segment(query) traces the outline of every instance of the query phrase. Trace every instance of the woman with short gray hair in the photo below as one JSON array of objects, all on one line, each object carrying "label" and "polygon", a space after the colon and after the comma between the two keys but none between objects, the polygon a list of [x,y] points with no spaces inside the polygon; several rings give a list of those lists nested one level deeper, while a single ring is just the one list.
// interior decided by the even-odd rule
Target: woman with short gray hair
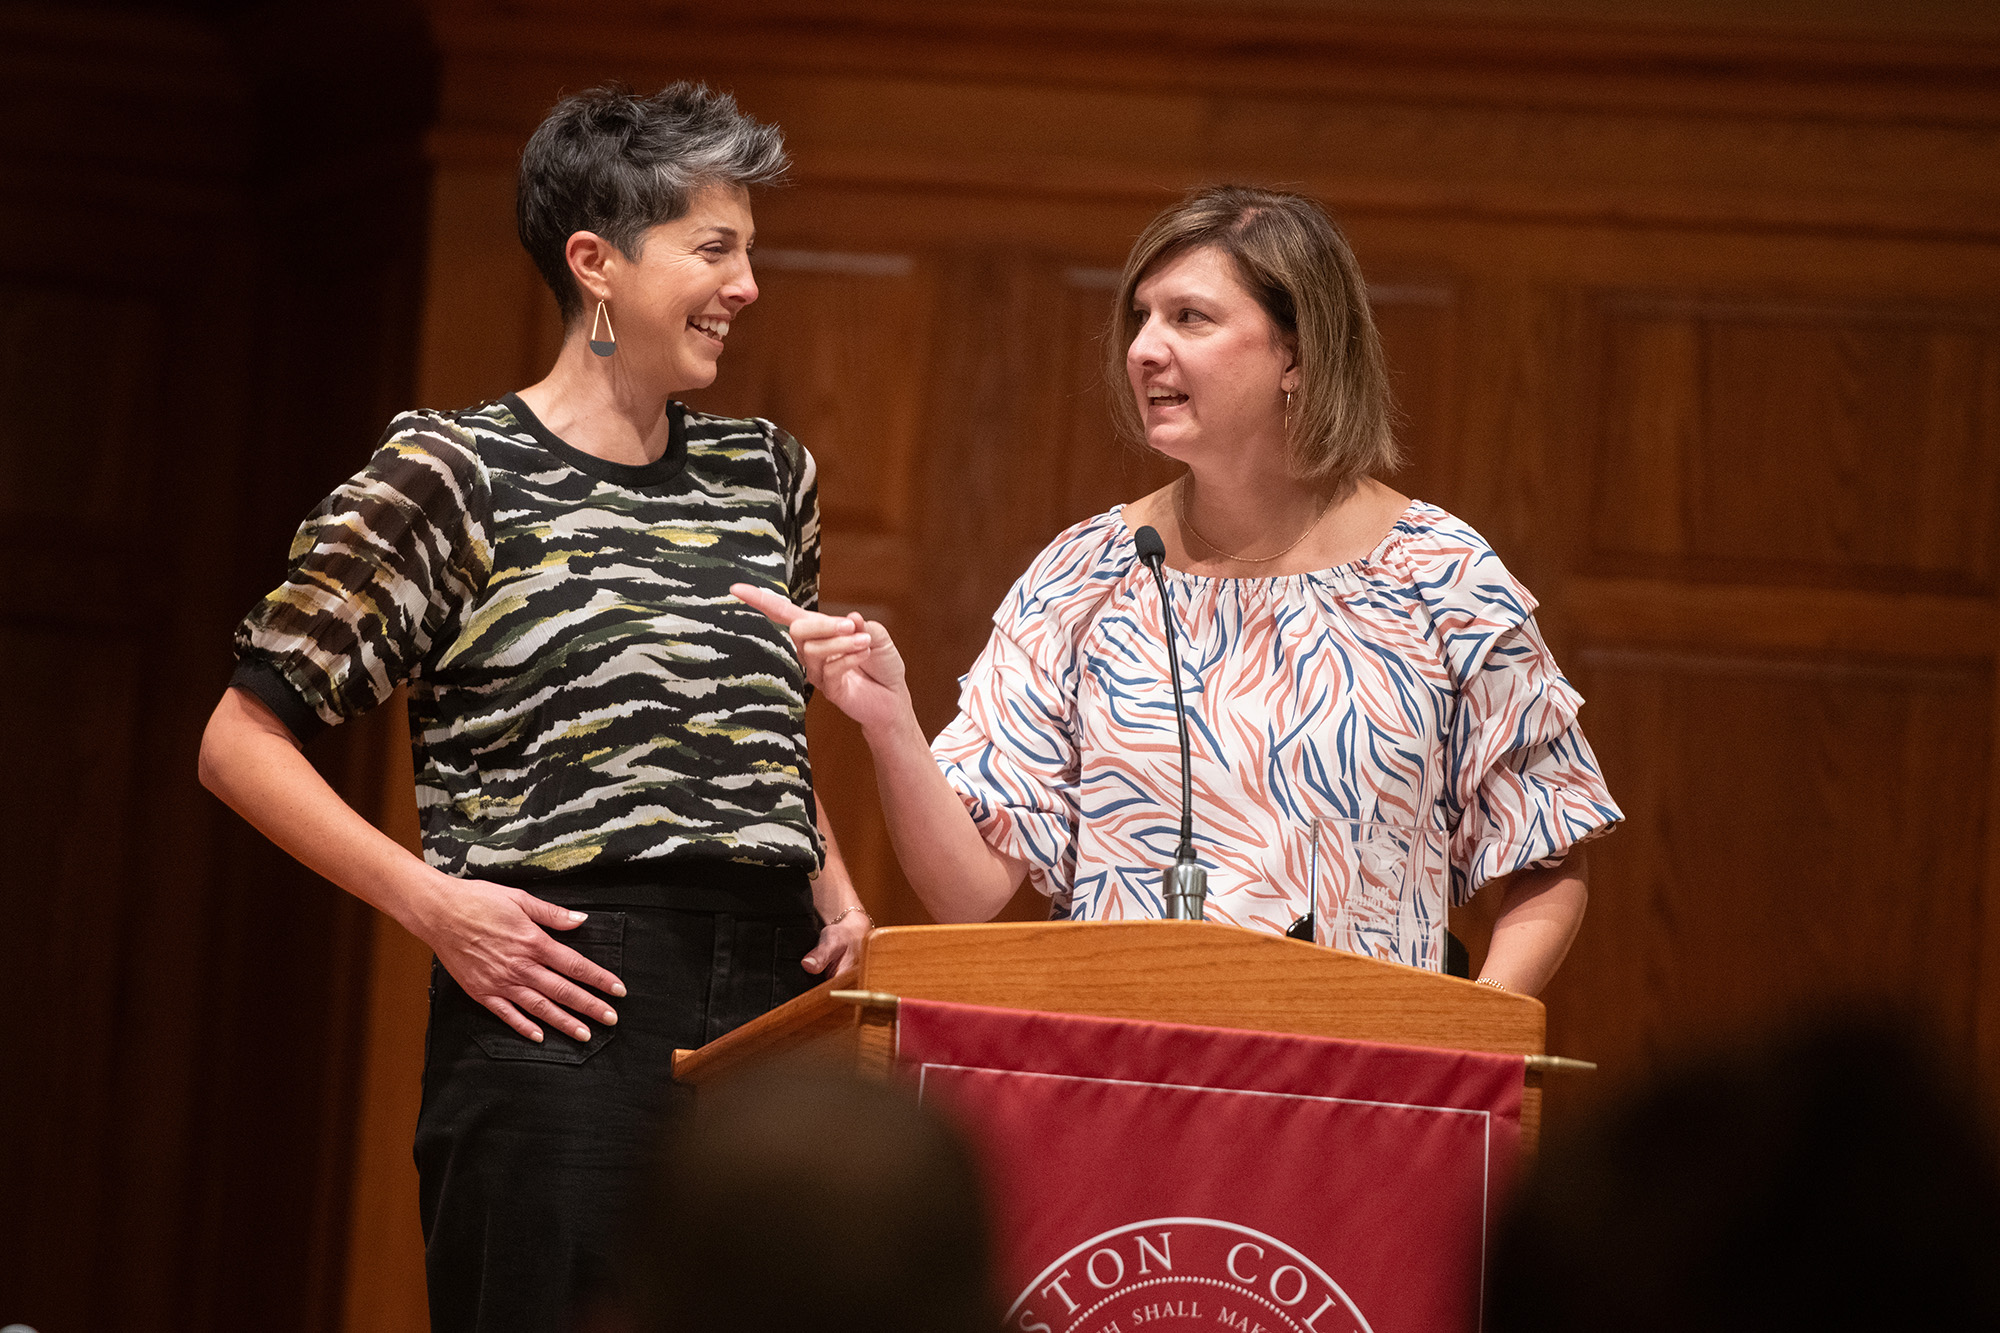
[{"label": "woman with short gray hair", "polygon": [[[1072,526],[1038,556],[997,611],[988,645],[963,682],[959,717],[929,744],[915,725],[900,658],[881,625],[805,612],[763,587],[738,593],[791,629],[814,684],[864,728],[892,838],[909,882],[941,921],[990,919],[1026,877],[1047,896],[1053,918],[1095,920],[1169,916],[1164,870],[1182,885],[1206,873],[1206,918],[1437,971],[1451,966],[1447,912],[1492,883],[1499,913],[1478,981],[1535,994],[1561,964],[1585,909],[1584,843],[1620,820],[1575,718],[1582,699],[1561,675],[1533,620],[1534,601],[1471,526],[1379,479],[1397,462],[1388,379],[1359,268],[1344,236],[1316,202],[1295,194],[1227,185],[1198,191],[1158,216],[1132,246],[1111,315],[1108,371],[1118,418],[1137,443],[1186,465],[1175,484]],[[1177,743],[1176,711],[1186,695],[1190,739]],[[1193,836],[1181,822],[1189,788]]]},{"label": "woman with short gray hair", "polygon": [[[744,581],[805,607],[817,603],[819,534],[813,458],[772,422],[706,417],[673,400],[713,381],[732,324],[756,298],[750,188],[776,181],[787,167],[779,131],[741,115],[730,98],[684,82],[645,98],[614,86],[565,97],[529,140],[519,172],[518,230],[562,311],[566,339],[548,375],[520,391],[460,412],[412,411],[396,419],[368,465],[309,515],[293,545],[288,579],[250,611],[235,636],[239,663],[202,743],[203,782],[292,855],[400,922],[435,950],[417,1153],[433,1330],[557,1330],[609,1252],[624,1193],[666,1110],[673,1049],[697,1047],[789,998],[851,959],[869,924],[814,797],[803,726],[808,682],[787,638],[728,593]],[[304,740],[382,703],[400,683],[408,691],[424,857],[414,857],[348,808],[301,755]]]}]

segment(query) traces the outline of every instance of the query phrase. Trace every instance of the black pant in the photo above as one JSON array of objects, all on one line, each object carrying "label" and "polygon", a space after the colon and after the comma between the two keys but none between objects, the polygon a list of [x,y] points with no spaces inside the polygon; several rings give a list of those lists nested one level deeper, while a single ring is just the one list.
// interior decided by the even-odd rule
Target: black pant
[{"label": "black pant", "polygon": [[589,909],[589,920],[557,937],[621,978],[627,989],[615,1027],[584,1014],[592,1039],[582,1044],[544,1024],[544,1042],[525,1040],[473,999],[434,961],[422,1104],[415,1145],[432,1333],[557,1333],[613,1253],[628,1194],[669,1109],[689,1094],[670,1080],[672,1050],[698,1047],[816,984],[799,962],[817,940],[818,926],[810,915],[763,916],[626,907]]}]

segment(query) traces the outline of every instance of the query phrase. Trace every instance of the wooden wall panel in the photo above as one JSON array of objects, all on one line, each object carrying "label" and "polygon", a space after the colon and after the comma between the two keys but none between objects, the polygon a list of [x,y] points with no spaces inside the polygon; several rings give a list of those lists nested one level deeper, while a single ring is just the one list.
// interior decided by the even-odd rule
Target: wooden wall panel
[{"label": "wooden wall panel", "polygon": [[1991,237],[1995,218],[1987,132],[1997,103],[1990,76],[1992,43],[1840,41],[1822,30],[1789,39],[1760,27],[1767,16],[1745,5],[1732,24],[1643,28],[1612,22],[1518,23],[1479,21],[1472,6],[1443,21],[1327,4],[1213,7],[1160,42],[1160,15],[1147,4],[1103,3],[1067,7],[749,0],[697,23],[677,22],[642,4],[575,14],[548,3],[432,0],[442,40],[454,51],[443,89],[448,122],[476,132],[533,122],[568,72],[715,75],[793,131],[793,142],[826,182],[912,184],[965,195],[1018,186],[1051,197],[1140,196],[1216,173],[1292,182],[1372,211],[1432,214],[1490,210],[1518,218],[1666,219],[1680,225],[1876,227]]},{"label": "wooden wall panel", "polygon": [[2000,324],[1969,311],[1702,304],[1633,304],[1607,310],[1601,334],[1605,366],[1595,471],[1592,546],[1605,570],[1770,583],[1806,583],[1973,593],[1990,591],[2000,491]]},{"label": "wooden wall panel", "polygon": [[1456,401],[1454,348],[1458,313],[1456,292],[1438,282],[1379,280],[1369,282],[1370,303],[1383,345],[1399,416],[1397,435],[1406,457],[1403,469],[1385,480],[1404,493],[1456,512],[1459,505],[1453,413]]},{"label": "wooden wall panel", "polygon": [[553,300],[518,243],[514,220],[515,177],[512,171],[442,162],[430,182],[430,244],[425,285],[426,311],[419,357],[419,377],[438,405],[470,406],[535,382],[545,374],[561,335]]},{"label": "wooden wall panel", "polygon": [[1984,888],[1983,828],[1992,761],[1993,681],[1991,661],[1950,665],[1588,649],[1576,655],[1571,674],[1591,699],[1592,740],[1631,824],[1592,851],[1600,882],[1616,890],[1594,894],[1588,928],[1549,993],[1551,1046],[1606,1058],[1610,1083],[1629,1082],[1652,1060],[1833,1004],[1886,1005],[1914,1012],[1952,1048],[1970,1049],[1977,1015]]},{"label": "wooden wall panel", "polygon": [[1476,275],[1460,286],[1454,321],[1457,352],[1449,393],[1454,427],[1440,453],[1451,481],[1452,511],[1473,524],[1543,603],[1545,627],[1559,651],[1566,640],[1562,618],[1563,586],[1580,536],[1578,519],[1585,511],[1588,475],[1574,460],[1579,301],[1575,293],[1554,282]]}]

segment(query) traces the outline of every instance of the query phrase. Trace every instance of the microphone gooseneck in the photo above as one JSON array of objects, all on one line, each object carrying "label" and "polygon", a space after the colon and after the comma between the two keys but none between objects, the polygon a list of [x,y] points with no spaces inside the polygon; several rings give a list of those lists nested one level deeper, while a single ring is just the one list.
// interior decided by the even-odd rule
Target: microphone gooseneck
[{"label": "microphone gooseneck", "polygon": [[1171,607],[1170,593],[1163,572],[1165,545],[1154,527],[1142,526],[1133,535],[1138,558],[1151,570],[1159,590],[1178,733],[1182,790],[1180,834],[1174,864],[1163,873],[1163,894],[1168,919],[1202,920],[1205,914],[1206,870],[1196,861],[1193,844],[1192,790],[1189,734],[1178,665],[1175,627]]}]

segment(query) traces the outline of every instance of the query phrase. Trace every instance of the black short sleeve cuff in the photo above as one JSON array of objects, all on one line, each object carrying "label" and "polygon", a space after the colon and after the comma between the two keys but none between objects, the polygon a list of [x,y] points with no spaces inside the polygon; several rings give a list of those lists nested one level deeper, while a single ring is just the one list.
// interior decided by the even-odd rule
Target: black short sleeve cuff
[{"label": "black short sleeve cuff", "polygon": [[260,658],[247,657],[239,660],[229,680],[229,687],[245,689],[271,710],[301,744],[330,728],[301,697],[284,675],[268,661]]}]

